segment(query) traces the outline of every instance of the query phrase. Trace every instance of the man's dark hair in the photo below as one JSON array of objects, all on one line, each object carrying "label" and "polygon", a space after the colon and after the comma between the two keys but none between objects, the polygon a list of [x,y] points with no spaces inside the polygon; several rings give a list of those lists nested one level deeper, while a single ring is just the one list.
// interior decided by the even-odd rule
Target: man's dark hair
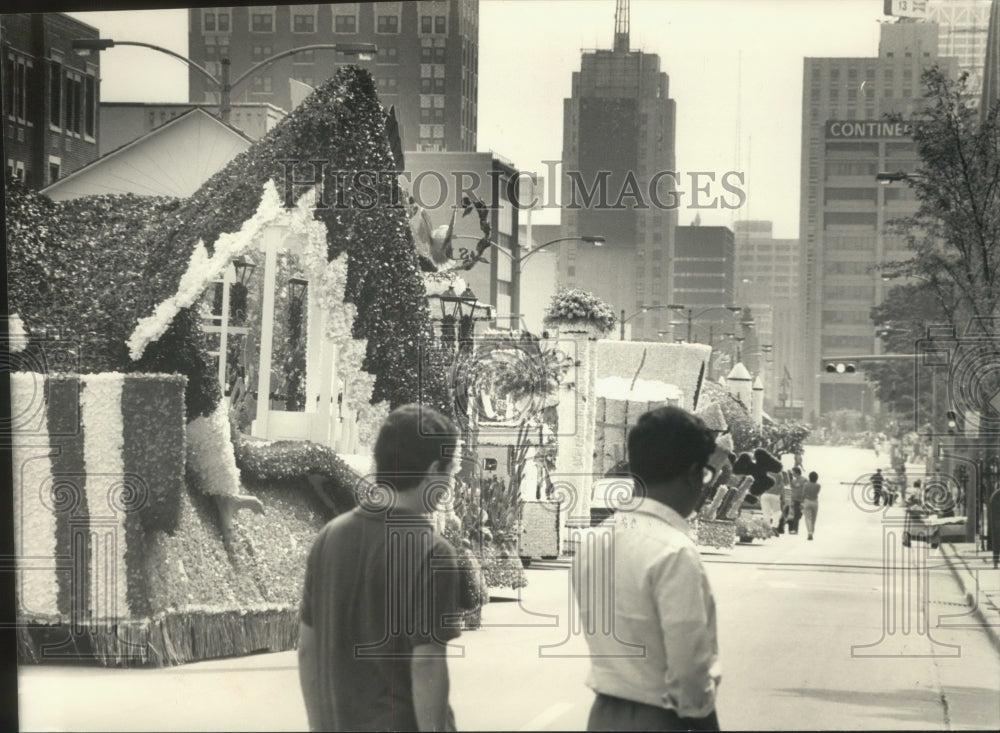
[{"label": "man's dark hair", "polygon": [[420,484],[431,465],[438,461],[447,462],[456,455],[460,439],[458,428],[451,419],[432,408],[415,404],[409,404],[398,408],[389,414],[381,427],[374,449],[377,480],[386,482],[398,491],[416,488]]},{"label": "man's dark hair", "polygon": [[793,473],[797,476],[801,476],[802,475],[802,471],[800,467],[797,466],[792,469]]},{"label": "man's dark hair", "polygon": [[809,481],[814,483],[819,480],[818,479],[818,474],[814,471],[810,472],[808,477]]},{"label": "man's dark hair", "polygon": [[715,448],[715,434],[700,418],[678,407],[665,406],[643,414],[628,435],[628,453],[629,467],[633,474],[647,486],[665,482],[676,477],[695,465],[706,465]]}]

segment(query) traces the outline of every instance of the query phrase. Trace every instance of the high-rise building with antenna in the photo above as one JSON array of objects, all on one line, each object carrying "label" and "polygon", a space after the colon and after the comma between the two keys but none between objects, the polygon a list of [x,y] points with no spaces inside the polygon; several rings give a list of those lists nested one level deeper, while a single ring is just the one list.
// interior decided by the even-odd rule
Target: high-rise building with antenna
[{"label": "high-rise building with antenna", "polygon": [[[617,0],[612,49],[583,50],[580,71],[572,73],[572,97],[564,100],[563,178],[562,189],[562,236],[601,235],[607,239],[604,247],[570,243],[559,249],[559,285],[587,289],[629,316],[645,305],[665,305],[671,302],[671,270],[677,211],[648,200],[651,181],[662,203],[672,204],[673,179],[657,173],[675,170],[675,102],[668,97],[668,75],[660,70],[660,56],[630,49],[628,0]],[[669,329],[670,312],[661,308],[636,317],[628,322],[635,339],[656,340],[659,332]],[[634,183],[649,208],[636,207],[634,197],[620,195]],[[586,194],[597,185],[598,193],[588,203]]]}]

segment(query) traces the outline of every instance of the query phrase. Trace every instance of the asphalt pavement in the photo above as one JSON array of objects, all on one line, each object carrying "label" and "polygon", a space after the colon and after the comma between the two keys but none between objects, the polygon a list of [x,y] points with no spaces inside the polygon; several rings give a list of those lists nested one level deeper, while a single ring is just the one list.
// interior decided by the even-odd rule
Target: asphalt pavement
[{"label": "asphalt pavement", "polygon": [[[1000,729],[1000,657],[940,551],[918,542],[904,551],[899,540],[901,510],[876,510],[863,499],[859,478],[876,465],[872,451],[810,447],[805,454],[805,469],[818,471],[822,487],[815,540],[799,534],[703,553],[716,598],[724,674],[717,707],[723,728],[759,730]],[[22,730],[305,730],[306,720],[298,685],[294,651],[157,669],[120,670],[57,666],[24,666],[18,675]],[[584,684],[588,665],[586,643],[573,631],[568,559],[534,564],[527,570],[529,585],[519,593],[500,591],[483,612],[484,628],[463,634],[450,664],[452,702],[460,730],[582,730],[593,696]]]}]

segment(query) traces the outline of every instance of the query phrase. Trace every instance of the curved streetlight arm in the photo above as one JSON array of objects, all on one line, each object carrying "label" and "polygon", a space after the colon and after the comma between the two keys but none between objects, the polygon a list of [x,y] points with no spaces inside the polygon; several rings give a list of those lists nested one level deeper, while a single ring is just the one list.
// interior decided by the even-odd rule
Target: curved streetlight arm
[{"label": "curved streetlight arm", "polygon": [[578,237],[564,237],[546,242],[536,247],[520,258],[522,264],[534,254],[542,249],[561,242],[568,241],[576,241],[593,244],[597,246],[603,245],[603,239],[595,237]]},{"label": "curved streetlight arm", "polygon": [[169,55],[185,63],[198,71],[221,89],[223,83],[201,65],[178,53],[163,47],[143,42],[125,41],[116,41],[109,39],[81,39],[81,41],[73,41],[73,48],[79,50],[101,50],[117,46],[135,46],[149,48]]},{"label": "curved streetlight arm", "polygon": [[313,44],[298,47],[275,54],[254,65],[230,83],[230,90],[255,73],[265,67],[281,59],[303,51],[324,49],[339,50],[344,53],[364,54],[377,52],[375,44]]},{"label": "curved streetlight arm", "polygon": [[666,305],[652,305],[641,309],[624,318],[621,319],[622,324],[626,323],[636,317],[650,311],[666,309],[670,307]]}]

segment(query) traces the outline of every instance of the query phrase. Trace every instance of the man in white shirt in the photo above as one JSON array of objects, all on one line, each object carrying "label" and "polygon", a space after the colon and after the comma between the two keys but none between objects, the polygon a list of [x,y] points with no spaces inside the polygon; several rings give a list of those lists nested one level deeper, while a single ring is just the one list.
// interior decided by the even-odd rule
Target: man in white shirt
[{"label": "man in white shirt", "polygon": [[628,434],[628,457],[635,484],[635,510],[615,513],[593,531],[606,539],[583,541],[573,560],[573,584],[591,657],[591,670],[587,683],[597,694],[588,722],[588,730],[720,730],[714,706],[721,673],[718,655],[715,604],[698,550],[690,537],[686,518],[691,514],[705,486],[712,483],[716,472],[709,461],[715,447],[715,435],[701,419],[677,407],[664,407],[644,414]]}]

